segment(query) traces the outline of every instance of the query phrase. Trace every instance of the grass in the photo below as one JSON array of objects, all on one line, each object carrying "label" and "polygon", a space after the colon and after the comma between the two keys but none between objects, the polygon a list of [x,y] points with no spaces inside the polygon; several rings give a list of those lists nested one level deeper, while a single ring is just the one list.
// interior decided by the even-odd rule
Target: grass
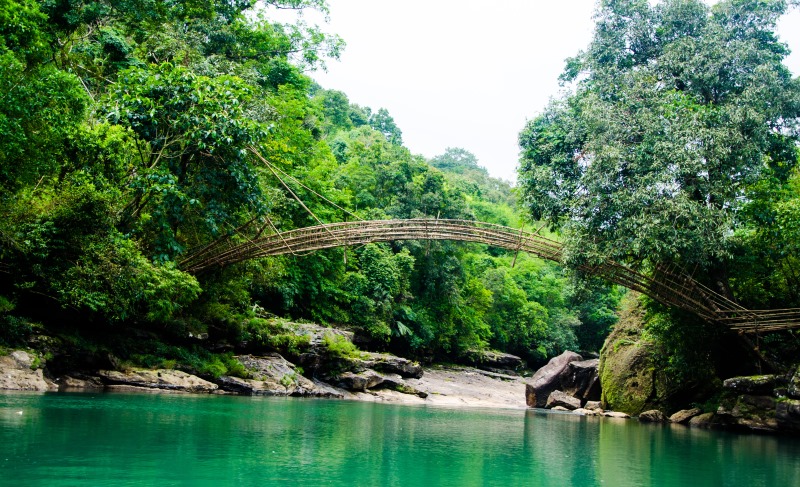
[{"label": "grass", "polygon": [[330,333],[326,333],[323,338],[323,343],[329,354],[333,357],[348,359],[358,359],[363,358],[363,353],[350,341],[345,336]]}]

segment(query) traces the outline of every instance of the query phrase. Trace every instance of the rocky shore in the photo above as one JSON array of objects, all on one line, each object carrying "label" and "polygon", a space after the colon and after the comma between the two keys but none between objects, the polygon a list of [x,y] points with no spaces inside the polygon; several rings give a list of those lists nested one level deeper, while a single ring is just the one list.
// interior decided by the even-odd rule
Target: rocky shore
[{"label": "rocky shore", "polygon": [[37,356],[20,349],[0,358],[0,390],[83,392],[137,392],[183,394],[228,394],[335,398],[379,402],[455,407],[524,408],[524,378],[462,366],[437,366],[424,369],[419,365],[402,358],[384,354],[366,353],[359,368],[331,376],[327,382],[308,378],[298,373],[297,367],[278,354],[260,356],[244,355],[235,357],[251,372],[252,379],[227,376],[205,379],[179,370],[159,369],[98,370],[90,373],[78,372],[50,378],[43,374],[44,370],[36,366]]},{"label": "rocky shore", "polygon": [[[139,392],[181,394],[224,394],[332,398],[393,403],[454,407],[519,408],[541,408],[581,415],[620,418],[638,417],[641,422],[683,424],[691,427],[724,429],[763,433],[800,434],[800,365],[788,374],[736,377],[724,381],[722,395],[704,410],[689,404],[687,409],[648,408],[612,410],[611,396],[602,388],[602,359],[567,351],[552,359],[531,376],[525,377],[524,364],[519,357],[495,352],[473,352],[468,366],[455,365],[423,367],[418,363],[389,354],[357,351],[346,331],[306,324],[293,328],[292,333],[302,334],[307,345],[287,359],[283,354],[261,350],[232,356],[238,366],[238,374],[212,376],[178,368],[148,369],[128,366],[112,357],[105,362],[111,367],[79,367],[66,369],[60,364],[51,368],[43,356],[32,350],[10,350],[0,357],[0,390],[43,391]],[[622,405],[635,403],[616,401]]]},{"label": "rocky shore", "polygon": [[[723,382],[723,390],[718,407],[713,411],[704,411],[699,408],[681,409],[669,415],[657,408],[638,412],[638,421],[652,423],[670,423],[702,428],[726,429],[745,432],[779,434],[800,434],[800,365],[791,372],[784,375],[762,375],[730,378]],[[608,403],[601,390],[601,383],[598,371],[598,359],[585,360],[576,353],[568,351],[550,360],[548,364],[538,370],[526,384],[526,402],[529,407],[567,411],[586,416],[602,416],[620,418],[632,418],[627,412],[606,410]]]}]

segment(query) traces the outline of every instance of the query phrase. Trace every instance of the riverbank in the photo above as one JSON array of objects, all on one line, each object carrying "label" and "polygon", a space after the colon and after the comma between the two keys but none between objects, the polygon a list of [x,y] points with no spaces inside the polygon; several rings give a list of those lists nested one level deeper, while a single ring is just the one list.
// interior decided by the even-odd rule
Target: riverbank
[{"label": "riverbank", "polygon": [[423,377],[407,379],[405,383],[428,395],[425,398],[388,389],[381,389],[358,393],[350,393],[347,398],[359,400],[402,404],[453,407],[507,408],[526,409],[525,396],[525,378],[498,374],[491,374],[479,369],[470,367],[440,365],[423,368]]},{"label": "riverbank", "polygon": [[381,377],[392,383],[385,387],[374,387],[361,390],[347,390],[337,381],[326,382],[309,379],[297,374],[295,366],[276,354],[264,357],[241,356],[237,358],[250,370],[256,379],[244,379],[226,376],[208,380],[178,370],[158,369],[154,370],[136,369],[121,371],[100,370],[93,372],[77,371],[57,377],[48,377],[43,369],[38,367],[39,357],[22,350],[15,350],[0,359],[0,390],[57,391],[184,393],[204,393],[249,395],[330,397],[371,402],[456,407],[509,408],[526,408],[524,377],[489,372],[471,367],[443,365],[420,368],[411,372],[420,376],[403,379],[391,373]]}]

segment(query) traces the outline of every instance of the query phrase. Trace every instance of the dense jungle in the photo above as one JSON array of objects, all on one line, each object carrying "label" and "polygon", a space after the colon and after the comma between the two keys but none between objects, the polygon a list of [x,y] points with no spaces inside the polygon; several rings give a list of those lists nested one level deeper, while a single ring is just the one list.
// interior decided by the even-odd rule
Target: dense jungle
[{"label": "dense jungle", "polygon": [[[582,266],[611,259],[650,276],[661,266],[682,269],[716,292],[751,309],[800,308],[800,175],[797,170],[800,123],[800,82],[782,62],[789,50],[775,35],[775,22],[794,5],[780,0],[724,0],[711,7],[698,0],[603,0],[598,3],[594,38],[585,50],[565,62],[560,95],[521,129],[518,181],[494,179],[470,150],[454,147],[428,160],[403,146],[402,130],[385,108],[358,106],[345,93],[317,85],[309,75],[337,60],[346,40],[304,22],[278,23],[269,14],[280,9],[327,11],[325,0],[122,0],[3,0],[0,4],[0,340],[5,349],[34,349],[56,370],[93,367],[180,369],[206,377],[248,375],[233,355],[258,349],[298,355],[309,339],[286,330],[288,323],[316,323],[352,333],[352,343],[332,336],[325,342],[334,354],[349,355],[360,349],[391,353],[426,363],[471,363],[476,355],[489,350],[517,355],[535,369],[566,350],[611,357],[621,347],[639,345],[659,397],[634,398],[614,382],[613,358],[607,359],[603,392],[623,410],[655,404],[668,408],[714,400],[724,378],[764,371],[784,373],[799,361],[800,345],[796,329],[746,337],[585,274]],[[242,242],[267,234],[334,221],[424,218],[478,220],[533,231],[563,243],[566,255],[562,264],[480,244],[443,241],[397,241],[252,260],[194,275],[180,266],[188,255],[218,241]]]}]

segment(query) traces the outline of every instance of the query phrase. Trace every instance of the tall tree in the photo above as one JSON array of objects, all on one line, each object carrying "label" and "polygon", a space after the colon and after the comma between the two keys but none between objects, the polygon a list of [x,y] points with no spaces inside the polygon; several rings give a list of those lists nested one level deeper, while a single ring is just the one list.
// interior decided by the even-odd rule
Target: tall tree
[{"label": "tall tree", "polygon": [[653,6],[645,0],[602,0],[599,5],[594,38],[588,49],[569,61],[561,81],[572,87],[571,93],[551,103],[546,111],[528,123],[520,135],[522,156],[519,174],[525,204],[535,219],[543,219],[564,230],[569,263],[610,258],[638,265],[669,263],[707,270],[721,291],[726,291],[726,267],[730,256],[733,231],[743,224],[739,211],[748,198],[748,188],[765,177],[784,181],[797,162],[798,123],[800,115],[800,85],[782,62],[789,51],[774,33],[776,21],[789,8],[784,0],[724,0],[710,8],[699,0],[668,0]]}]

